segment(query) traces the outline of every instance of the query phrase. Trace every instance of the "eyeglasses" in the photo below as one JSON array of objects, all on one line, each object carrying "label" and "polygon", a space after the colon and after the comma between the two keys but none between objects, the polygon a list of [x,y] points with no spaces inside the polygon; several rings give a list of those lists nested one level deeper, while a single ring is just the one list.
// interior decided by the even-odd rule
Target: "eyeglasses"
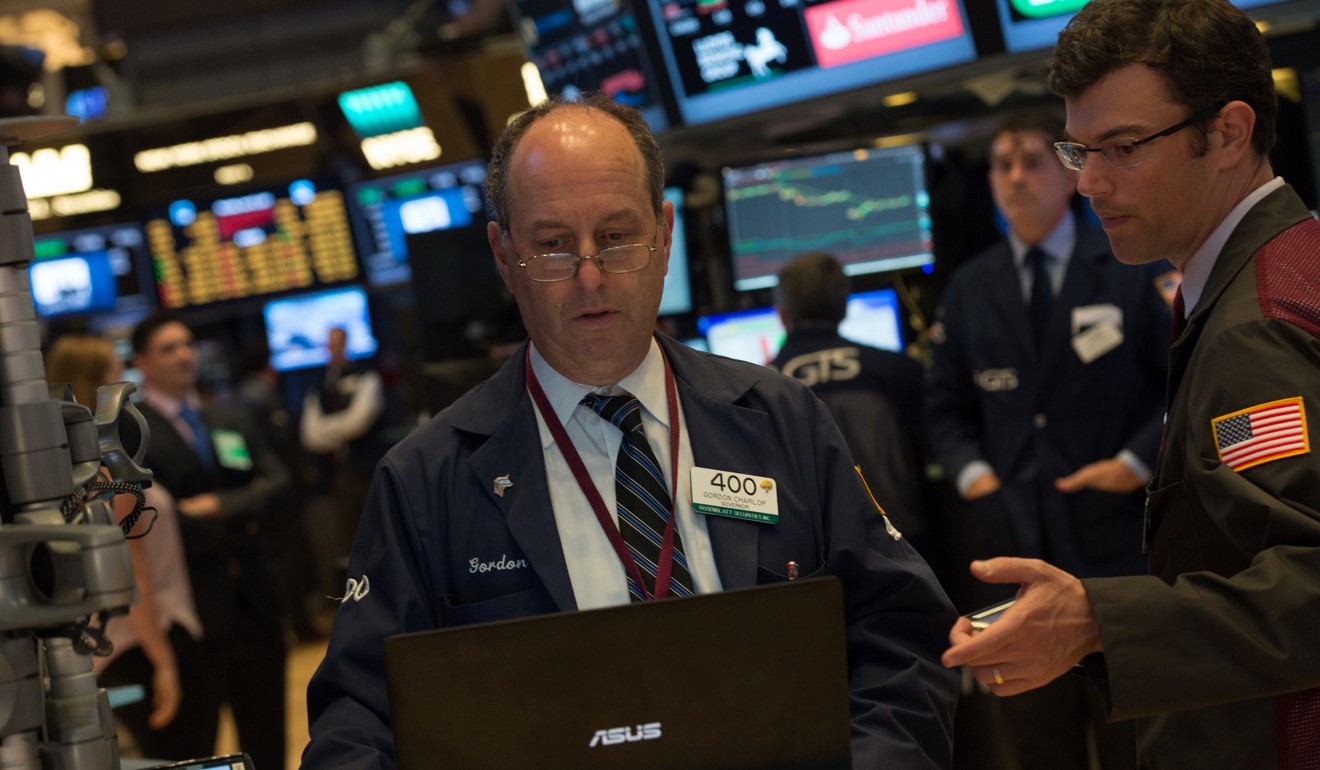
[{"label": "eyeglasses", "polygon": [[628,273],[643,269],[649,263],[650,255],[656,251],[656,246],[641,243],[623,245],[602,249],[595,255],[578,255],[567,253],[542,254],[519,260],[517,265],[526,270],[530,280],[541,282],[556,282],[574,277],[581,262],[585,260],[593,260],[602,272],[614,274]]},{"label": "eyeglasses", "polygon": [[1071,170],[1080,172],[1085,167],[1089,153],[1099,153],[1111,165],[1118,168],[1131,168],[1144,163],[1148,155],[1142,151],[1147,144],[1159,138],[1171,135],[1199,122],[1215,116],[1228,102],[1223,101],[1210,108],[1197,113],[1179,123],[1141,139],[1132,139],[1125,137],[1108,140],[1094,147],[1074,142],[1057,142],[1053,145],[1056,153],[1064,166]]}]

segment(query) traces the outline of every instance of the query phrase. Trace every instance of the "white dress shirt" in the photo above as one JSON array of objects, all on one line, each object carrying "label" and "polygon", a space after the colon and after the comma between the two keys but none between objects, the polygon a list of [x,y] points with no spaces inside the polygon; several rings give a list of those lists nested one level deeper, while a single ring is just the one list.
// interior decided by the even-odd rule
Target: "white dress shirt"
[{"label": "white dress shirt", "polygon": [[[614,460],[623,439],[621,431],[588,407],[580,406],[581,399],[591,391],[609,395],[623,389],[637,397],[641,404],[643,430],[670,486],[670,445],[663,355],[655,339],[641,365],[614,387],[594,388],[573,382],[555,371],[531,346],[531,366],[555,414],[576,449],[617,525]],[[537,420],[543,448],[551,502],[577,605],[581,609],[627,604],[630,600],[623,566],[572,473],[538,408]],[[675,504],[676,526],[697,594],[721,590],[705,518],[694,513],[691,506],[690,471],[693,463],[688,426],[680,404],[679,474]]]}]

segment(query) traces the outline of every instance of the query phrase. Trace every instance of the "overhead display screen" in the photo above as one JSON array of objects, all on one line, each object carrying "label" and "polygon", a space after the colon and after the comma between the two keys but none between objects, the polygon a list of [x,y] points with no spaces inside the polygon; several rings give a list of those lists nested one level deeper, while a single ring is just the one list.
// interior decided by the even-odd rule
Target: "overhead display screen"
[{"label": "overhead display screen", "polygon": [[574,97],[588,91],[602,91],[618,102],[638,108],[653,131],[660,132],[670,127],[662,90],[644,46],[637,16],[629,0],[575,0],[571,4],[555,0],[513,0],[512,6],[517,17],[517,26],[529,60],[536,65],[546,92]]},{"label": "overhead display screen", "polygon": [[211,201],[176,200],[146,224],[147,240],[154,269],[161,306],[172,309],[335,284],[356,279],[359,274],[342,193],[306,178],[276,187],[265,188]]},{"label": "overhead display screen", "polygon": [[869,148],[727,168],[722,172],[735,288],[743,291],[774,287],[779,272],[794,256],[807,251],[832,252],[849,276],[926,266],[934,262],[932,226],[925,175],[925,152],[918,144],[886,148]]},{"label": "overhead display screen", "polygon": [[722,119],[971,61],[977,56],[961,0],[659,0],[649,3],[682,121],[694,124]]},{"label": "overhead display screen", "polygon": [[[995,0],[1004,39],[1004,47],[1007,52],[1012,53],[1048,48],[1055,45],[1059,33],[1076,12],[1089,0]],[[1279,2],[1279,0],[1232,0],[1233,4],[1244,9],[1257,7]]]},{"label": "overhead display screen", "polygon": [[28,270],[35,310],[40,318],[107,311],[128,312],[148,309],[154,305],[143,231],[138,224],[121,224],[38,235],[34,242],[34,259]]},{"label": "overhead display screen", "polygon": [[373,285],[387,285],[408,282],[410,275],[406,236],[485,223],[484,185],[487,165],[482,161],[470,161],[354,184],[348,191],[349,213],[357,244],[369,282]]}]

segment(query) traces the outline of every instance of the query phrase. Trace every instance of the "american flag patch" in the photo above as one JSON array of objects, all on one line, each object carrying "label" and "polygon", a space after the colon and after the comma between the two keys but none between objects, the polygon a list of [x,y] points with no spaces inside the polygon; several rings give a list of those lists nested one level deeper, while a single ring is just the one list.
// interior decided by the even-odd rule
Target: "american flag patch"
[{"label": "american flag patch", "polygon": [[1310,451],[1302,398],[1296,397],[1255,406],[1212,419],[1212,426],[1219,458],[1236,472],[1267,462],[1287,457],[1305,454]]}]

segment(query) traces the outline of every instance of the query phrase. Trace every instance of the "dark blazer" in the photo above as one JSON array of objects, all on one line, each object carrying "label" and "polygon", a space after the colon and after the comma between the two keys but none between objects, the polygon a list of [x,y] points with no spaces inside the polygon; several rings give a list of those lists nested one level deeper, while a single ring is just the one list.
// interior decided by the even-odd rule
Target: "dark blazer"
[{"label": "dark blazer", "polygon": [[789,333],[771,366],[807,385],[828,407],[873,492],[899,530],[921,548],[930,533],[925,510],[925,459],[922,422],[923,368],[915,359],[903,354],[852,343],[832,329],[798,328]]},{"label": "dark blazer", "polygon": [[[1248,213],[1226,242],[1184,332],[1173,346],[1166,448],[1151,486],[1150,576],[1084,581],[1106,652],[1087,663],[1112,701],[1112,718],[1139,717],[1143,766],[1153,769],[1202,767],[1276,767],[1274,726],[1280,694],[1320,687],[1320,454],[1314,444],[1320,421],[1320,226],[1290,187],[1270,193]],[[1301,396],[1310,451],[1236,470],[1219,460],[1212,421],[1243,409]]]},{"label": "dark blazer", "polygon": [[[1134,574],[1146,569],[1141,546],[1144,495],[1139,491],[1122,495],[1090,490],[1064,496],[1053,488],[1054,479],[1128,449],[1153,470],[1162,426],[1170,321],[1169,309],[1157,287],[1157,278],[1173,269],[1165,263],[1139,267],[1123,265],[1113,257],[1104,234],[1079,222],[1076,243],[1039,352],[1036,348],[1018,273],[1006,241],[987,250],[958,269],[947,286],[934,332],[933,361],[927,384],[926,419],[931,451],[951,480],[972,460],[988,461],[1002,482],[1002,490],[976,502],[988,537],[984,556],[1039,556],[1078,576]],[[1096,307],[1121,315],[1122,342],[1087,364],[1072,347],[1077,322],[1093,318]]]},{"label": "dark blazer", "polygon": [[[551,507],[536,416],[525,386],[522,349],[495,375],[394,447],[379,465],[348,568],[356,588],[340,607],[326,656],[308,688],[311,742],[303,757],[303,768],[390,768],[394,766],[388,702],[383,674],[382,639],[393,634],[576,609],[575,599]],[[890,536],[852,467],[852,460],[824,406],[805,388],[769,369],[698,353],[662,335],[661,342],[672,364],[696,465],[745,470],[777,480],[781,520],[773,526],[713,516],[707,522],[721,584],[727,589],[783,581],[788,560],[800,562],[802,575],[836,574],[844,584],[852,687],[854,756],[859,766],[946,767],[951,760],[951,717],[959,679],[939,664],[954,611],[927,566],[909,545]],[[507,473],[514,484],[497,495],[492,480]],[[511,568],[478,570],[474,564],[497,562]]]},{"label": "dark blazer", "polygon": [[194,599],[204,631],[209,635],[226,631],[234,624],[237,613],[245,613],[262,622],[278,623],[281,611],[260,533],[264,518],[281,513],[272,509],[272,503],[287,491],[291,481],[288,470],[241,413],[215,405],[204,406],[201,416],[210,430],[231,430],[241,435],[252,459],[252,470],[211,469],[204,465],[189,443],[168,420],[144,401],[136,405],[145,417],[151,434],[144,464],[153,471],[155,481],[179,499],[212,492],[218,495],[224,516],[218,519],[203,519],[179,515],[180,528],[193,589]]}]

